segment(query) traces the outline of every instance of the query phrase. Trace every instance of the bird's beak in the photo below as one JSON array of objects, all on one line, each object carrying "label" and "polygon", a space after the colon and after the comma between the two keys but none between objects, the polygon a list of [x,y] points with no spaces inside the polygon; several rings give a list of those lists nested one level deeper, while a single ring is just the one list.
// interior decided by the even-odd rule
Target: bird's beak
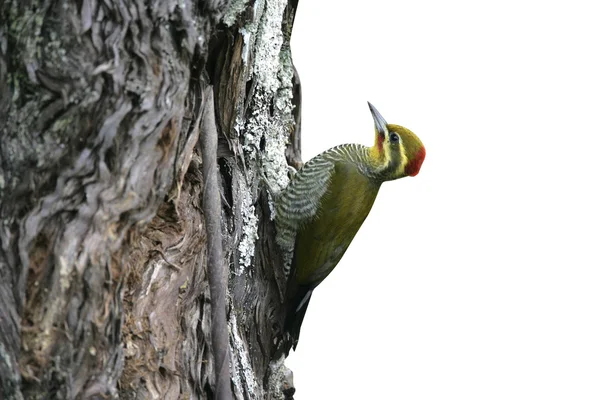
[{"label": "bird's beak", "polygon": [[377,131],[380,135],[385,137],[387,134],[387,123],[383,117],[375,107],[369,102],[368,103],[369,107],[373,118],[374,119],[375,127]]}]

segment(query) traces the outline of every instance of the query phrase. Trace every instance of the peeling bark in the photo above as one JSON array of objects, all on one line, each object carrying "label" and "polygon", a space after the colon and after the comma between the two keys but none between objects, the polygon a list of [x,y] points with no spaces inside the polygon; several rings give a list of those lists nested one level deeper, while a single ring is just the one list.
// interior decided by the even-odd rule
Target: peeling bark
[{"label": "peeling bark", "polygon": [[[279,345],[282,294],[281,257],[275,243],[268,186],[277,190],[287,184],[287,164],[299,166],[300,89],[291,59],[289,40],[297,1],[269,0],[232,1],[142,0],[6,0],[0,3],[0,194],[0,397],[8,399],[64,398],[189,399],[229,398],[217,393],[218,380],[215,351],[229,345],[232,393],[235,399],[290,398],[294,390],[282,361],[273,359]],[[217,156],[223,260],[229,278],[227,302],[223,304],[230,335],[218,345],[212,322],[216,304],[208,277],[213,264],[209,263],[203,158],[198,145],[205,104],[201,93],[209,86],[214,90],[218,141]]]}]

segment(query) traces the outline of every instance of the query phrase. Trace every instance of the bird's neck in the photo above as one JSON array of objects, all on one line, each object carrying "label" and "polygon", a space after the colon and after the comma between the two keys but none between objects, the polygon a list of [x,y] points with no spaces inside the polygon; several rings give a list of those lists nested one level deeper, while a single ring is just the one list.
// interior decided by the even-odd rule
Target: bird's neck
[{"label": "bird's neck", "polygon": [[368,157],[370,168],[370,173],[374,179],[376,179],[382,182],[384,181],[396,179],[402,176],[403,163],[402,154],[398,153],[386,154],[385,149],[376,143],[373,147],[368,148]]},{"label": "bird's neck", "polygon": [[381,182],[388,180],[387,176],[389,173],[389,163],[382,149],[377,146],[369,147],[358,145],[359,147],[356,152],[357,155],[355,160],[361,172],[366,176],[370,178],[375,182]]}]

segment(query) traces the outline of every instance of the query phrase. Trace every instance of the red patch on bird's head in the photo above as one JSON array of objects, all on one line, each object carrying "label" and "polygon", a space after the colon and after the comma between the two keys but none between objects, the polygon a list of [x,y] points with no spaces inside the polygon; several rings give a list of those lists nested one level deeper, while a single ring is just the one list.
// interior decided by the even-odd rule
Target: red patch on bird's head
[{"label": "red patch on bird's head", "polygon": [[383,154],[383,145],[385,137],[385,136],[379,133],[376,133],[377,137],[376,141],[378,150],[379,150],[380,154]]},{"label": "red patch on bird's head", "polygon": [[425,147],[420,147],[414,156],[410,159],[405,168],[405,174],[409,176],[416,176],[419,172],[422,164],[426,155]]}]

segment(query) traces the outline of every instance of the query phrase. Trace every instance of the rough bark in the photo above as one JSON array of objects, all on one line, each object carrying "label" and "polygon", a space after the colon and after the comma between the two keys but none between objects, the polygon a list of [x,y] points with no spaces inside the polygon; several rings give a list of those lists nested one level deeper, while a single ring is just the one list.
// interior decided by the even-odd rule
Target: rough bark
[{"label": "rough bark", "polygon": [[[192,399],[227,398],[226,391],[216,391],[224,377],[217,371],[231,369],[226,381],[236,399],[290,398],[294,391],[282,360],[272,359],[279,345],[282,294],[281,257],[274,241],[270,191],[280,190],[287,182],[287,164],[299,166],[300,86],[291,61],[289,42],[297,0],[204,1],[178,0],[26,0],[0,0],[0,245],[0,398],[15,399],[55,398]],[[204,190],[209,177],[203,161],[216,156],[203,154],[198,139],[213,117],[218,136],[216,189]],[[219,301],[214,296],[214,271],[228,278],[228,296]],[[213,200],[218,189],[220,228],[206,213],[209,199]],[[213,329],[214,313],[227,317],[228,338],[214,337],[225,328]],[[221,231],[222,260],[206,247],[215,240],[215,224]],[[206,116],[206,93],[214,92],[214,115]],[[229,352],[227,364],[214,357],[219,351]]]}]

